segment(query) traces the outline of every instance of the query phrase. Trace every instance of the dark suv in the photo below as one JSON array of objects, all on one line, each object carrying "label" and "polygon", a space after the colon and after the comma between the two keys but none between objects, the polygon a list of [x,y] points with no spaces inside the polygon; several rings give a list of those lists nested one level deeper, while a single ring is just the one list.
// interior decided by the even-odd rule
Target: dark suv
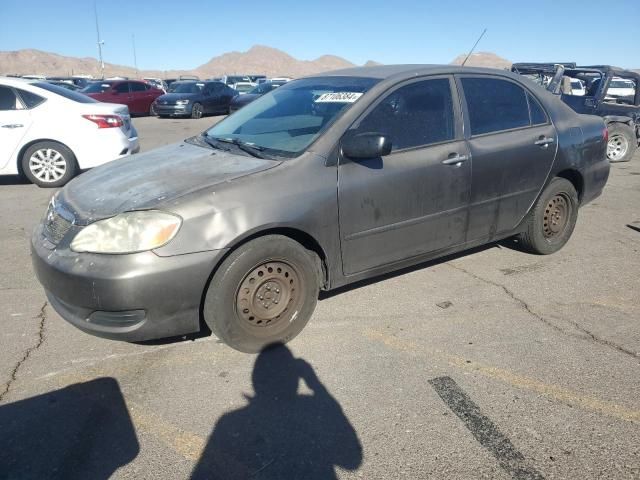
[{"label": "dark suv", "polygon": [[[562,100],[574,110],[579,113],[597,115],[603,118],[609,131],[609,137],[607,149],[607,156],[611,162],[626,162],[631,160],[640,143],[640,74],[610,66],[578,66],[574,63],[517,63],[512,65],[512,71],[528,77],[545,87],[554,94],[561,95]],[[571,87],[572,81],[578,79],[584,86],[586,91],[577,91]]]}]

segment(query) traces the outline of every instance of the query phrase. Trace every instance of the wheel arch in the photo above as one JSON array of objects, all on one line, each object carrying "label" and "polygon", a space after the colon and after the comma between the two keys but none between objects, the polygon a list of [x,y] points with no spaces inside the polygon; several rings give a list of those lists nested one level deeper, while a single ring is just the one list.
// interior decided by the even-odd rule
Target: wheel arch
[{"label": "wheel arch", "polygon": [[230,254],[243,245],[258,238],[269,235],[281,235],[289,238],[295,241],[308,250],[315,253],[316,262],[321,288],[323,290],[329,287],[329,272],[327,256],[325,251],[317,240],[310,234],[298,228],[285,226],[275,226],[253,231],[246,235],[237,238],[227,246],[228,250],[217,262],[205,284],[202,293],[200,303],[200,324],[201,332],[205,332],[210,330],[204,319],[204,307],[207,293],[210,284],[222,263],[227,259]]},{"label": "wheel arch", "polygon": [[16,156],[17,168],[20,175],[24,175],[22,164],[22,158],[28,148],[39,142],[52,142],[57,143],[63,146],[69,150],[73,155],[74,159],[77,165],[77,158],[74,151],[66,144],[58,140],[49,138],[39,138],[30,141],[23,145]]},{"label": "wheel arch", "polygon": [[566,169],[557,173],[555,176],[556,177],[565,179],[572,183],[578,195],[579,202],[583,202],[582,201],[584,190],[584,179],[582,175],[578,170],[574,169]]}]

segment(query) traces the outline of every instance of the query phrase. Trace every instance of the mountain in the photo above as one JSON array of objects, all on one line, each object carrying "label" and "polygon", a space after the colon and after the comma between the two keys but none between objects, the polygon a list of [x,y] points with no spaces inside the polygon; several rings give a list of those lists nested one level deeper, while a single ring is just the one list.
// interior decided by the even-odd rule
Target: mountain
[{"label": "mountain", "polygon": [[[151,70],[140,70],[137,75],[134,67],[105,63],[105,76],[150,77],[170,78],[185,74],[194,74],[203,78],[207,78],[236,73],[254,74],[265,74],[269,76],[285,76],[298,77],[330,70],[352,67],[354,64],[338,56],[324,55],[314,60],[298,60],[284,52],[274,48],[257,45],[244,52],[230,52],[214,57],[206,63],[190,70],[173,70],[169,71]],[[96,58],[81,58],[64,56],[53,53],[30,49],[0,52],[0,74],[36,74],[52,76],[60,75],[87,74],[98,78],[102,75]]]},{"label": "mountain", "polygon": [[230,52],[213,58],[208,62],[194,69],[195,73],[202,77],[214,77],[226,74],[243,73],[249,74],[254,73],[261,73],[270,76],[283,76],[298,77],[330,70],[354,66],[354,64],[340,57],[329,55],[325,55],[311,61],[299,60],[280,50],[262,45],[255,45],[245,52]]},{"label": "mountain", "polygon": [[[493,53],[489,52],[479,52],[475,53],[472,53],[465,65],[470,66],[485,67],[503,69],[510,69],[512,62]],[[461,54],[450,63],[456,65],[461,65],[468,54]]]}]

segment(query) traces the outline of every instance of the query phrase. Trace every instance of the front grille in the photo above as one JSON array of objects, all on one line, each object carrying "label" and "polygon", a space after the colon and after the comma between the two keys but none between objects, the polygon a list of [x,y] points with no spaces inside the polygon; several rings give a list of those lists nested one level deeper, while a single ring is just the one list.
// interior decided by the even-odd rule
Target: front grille
[{"label": "front grille", "polygon": [[43,234],[48,241],[55,245],[59,243],[71,227],[72,223],[65,219],[52,208],[50,208],[44,221]]}]

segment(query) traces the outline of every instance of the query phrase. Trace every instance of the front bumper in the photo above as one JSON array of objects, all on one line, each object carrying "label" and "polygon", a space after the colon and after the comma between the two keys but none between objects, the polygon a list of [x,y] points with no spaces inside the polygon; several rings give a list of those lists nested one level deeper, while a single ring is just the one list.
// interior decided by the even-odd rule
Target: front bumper
[{"label": "front bumper", "polygon": [[187,116],[191,115],[191,111],[192,105],[191,103],[183,105],[163,105],[156,103],[155,106],[155,111],[157,115],[168,116]]},{"label": "front bumper", "polygon": [[142,341],[188,334],[200,331],[200,308],[204,292],[211,273],[226,250],[209,251],[169,257],[160,257],[151,251],[133,254],[115,255],[76,253],[69,249],[69,238],[77,227],[73,227],[55,248],[43,237],[41,224],[34,232],[31,243],[33,264],[38,279],[43,286],[52,307],[67,321],[83,331],[102,337],[126,341]]}]

